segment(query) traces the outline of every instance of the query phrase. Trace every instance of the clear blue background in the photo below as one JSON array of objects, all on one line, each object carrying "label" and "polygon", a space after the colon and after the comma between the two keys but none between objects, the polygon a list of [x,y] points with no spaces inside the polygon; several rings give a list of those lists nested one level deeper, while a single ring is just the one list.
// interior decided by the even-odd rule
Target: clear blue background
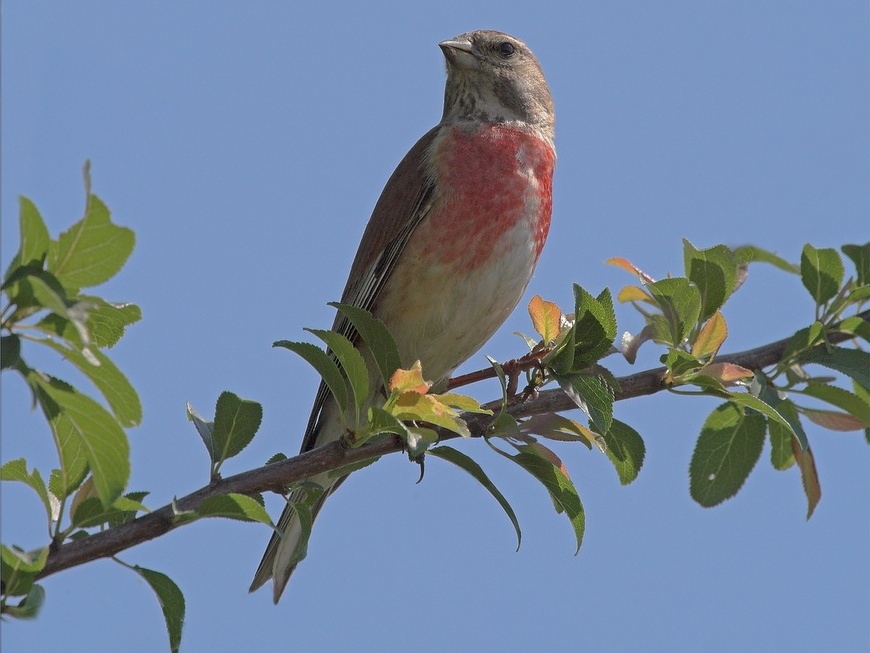
[{"label": "clear blue background", "polygon": [[[208,482],[206,453],[184,414],[185,400],[207,414],[224,388],[265,404],[262,434],[226,471],[256,467],[277,451],[297,450],[317,379],[302,361],[269,346],[275,339],[303,339],[303,326],[328,326],[365,222],[388,175],[410,145],[440,118],[444,73],[439,41],[472,28],[496,28],[516,34],[532,47],[543,65],[556,100],[558,164],[551,237],[529,291],[569,306],[572,280],[595,292],[632,281],[603,260],[624,255],[655,277],[682,273],[681,237],[698,245],[755,243],[796,261],[804,242],[829,247],[868,240],[868,7],[866,2],[602,3],[462,2],[180,3],[44,2],[5,0],[2,19],[2,255],[7,262],[17,247],[17,195],[34,199],[55,236],[82,215],[81,164],[92,159],[94,190],[137,235],[137,250],[119,277],[98,290],[109,298],[140,303],[144,316],[112,355],[141,392],[145,422],[129,433],[133,451],[132,489],[151,489],[150,504],[157,507]],[[577,446],[560,449],[585,501],[588,528],[581,555],[574,557],[571,531],[537,483],[475,442],[465,443],[513,503],[524,528],[523,548],[516,554],[511,526],[495,502],[463,472],[433,459],[420,486],[417,467],[396,455],[356,475],[330,500],[315,530],[311,549],[277,608],[268,591],[245,593],[269,533],[265,528],[220,520],[195,524],[122,554],[123,560],[169,573],[186,595],[185,651],[751,651],[867,651],[870,614],[870,457],[862,436],[808,428],[825,494],[809,523],[798,471],[773,472],[767,450],[738,497],[713,510],[700,509],[688,496],[687,467],[697,433],[716,400],[656,396],[618,404],[617,415],[646,437],[648,457],[637,483],[623,489],[605,457]],[[160,609],[145,582],[112,562],[101,561],[46,579],[47,603],[38,621],[1,625],[3,651],[160,651],[167,647]],[[762,265],[726,308],[732,352],[786,336],[812,319],[812,304],[797,279]],[[2,459],[22,456],[46,470],[54,461],[48,430],[16,377],[3,378]],[[45,543],[38,501],[23,487],[2,487],[2,539],[32,548]],[[523,352],[512,330],[531,330],[522,306],[483,351],[502,360]],[[621,330],[638,331],[642,321],[626,306],[618,312]],[[69,365],[50,355],[38,360],[64,378],[75,378]],[[473,390],[481,400],[497,396],[491,382]],[[658,353],[650,347],[636,368],[654,366]],[[485,366],[482,352],[467,369]],[[630,368],[613,358],[617,374]]]}]

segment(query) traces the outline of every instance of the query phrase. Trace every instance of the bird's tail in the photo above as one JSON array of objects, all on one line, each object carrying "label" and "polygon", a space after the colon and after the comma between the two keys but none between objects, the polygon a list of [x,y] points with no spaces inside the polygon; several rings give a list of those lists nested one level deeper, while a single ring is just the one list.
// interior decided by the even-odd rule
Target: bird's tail
[{"label": "bird's tail", "polygon": [[[294,490],[290,495],[288,504],[282,513],[277,526],[277,531],[273,533],[250,586],[249,593],[256,590],[273,578],[273,600],[277,604],[296,566],[305,557],[311,527],[325,500],[344,478],[332,478],[326,473],[311,478],[305,487]],[[319,492],[315,486],[319,486],[323,491]]]}]

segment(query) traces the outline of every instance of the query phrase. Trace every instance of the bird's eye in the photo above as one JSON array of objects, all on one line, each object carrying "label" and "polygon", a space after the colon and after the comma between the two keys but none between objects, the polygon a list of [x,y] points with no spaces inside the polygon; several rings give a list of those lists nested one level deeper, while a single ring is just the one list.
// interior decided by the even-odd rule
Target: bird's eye
[{"label": "bird's eye", "polygon": [[511,57],[515,52],[515,46],[509,42],[505,41],[500,43],[497,47],[500,54],[505,57]]}]

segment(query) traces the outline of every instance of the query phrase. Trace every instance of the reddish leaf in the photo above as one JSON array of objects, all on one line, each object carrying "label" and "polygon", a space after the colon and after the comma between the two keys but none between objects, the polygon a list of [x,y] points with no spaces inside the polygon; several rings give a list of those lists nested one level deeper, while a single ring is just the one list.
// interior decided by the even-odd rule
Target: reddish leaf
[{"label": "reddish leaf", "polygon": [[606,260],[605,263],[619,267],[628,272],[637,276],[645,283],[653,283],[655,280],[625,258],[621,257],[614,257]]},{"label": "reddish leaf", "polygon": [[590,447],[595,441],[595,437],[591,430],[579,423],[556,413],[547,413],[534,416],[518,424],[521,434],[536,434],[556,441],[580,441]]},{"label": "reddish leaf", "polygon": [[803,486],[808,502],[807,520],[809,520],[813,513],[821,498],[821,490],[813,455],[809,445],[805,450],[801,450],[801,447],[796,438],[791,438],[793,453],[800,469]]},{"label": "reddish leaf", "polygon": [[561,310],[555,303],[543,300],[539,295],[535,295],[531,300],[528,307],[529,313],[534,327],[536,331],[542,338],[546,344],[557,337],[560,331],[560,326],[562,314]]},{"label": "reddish leaf", "polygon": [[815,423],[825,428],[836,431],[856,431],[863,430],[866,426],[863,421],[849,414],[835,411],[802,408],[801,411],[806,417]]},{"label": "reddish leaf", "polygon": [[753,371],[733,363],[713,363],[702,368],[701,374],[715,379],[725,385],[730,385],[736,382],[753,376]]},{"label": "reddish leaf", "polygon": [[714,357],[727,336],[727,326],[724,318],[720,312],[716,311],[704,325],[692,345],[691,354],[697,358]]},{"label": "reddish leaf", "polygon": [[397,369],[393,374],[390,380],[389,389],[392,393],[398,391],[402,393],[413,392],[420,394],[425,394],[431,386],[431,383],[424,380],[420,361],[418,360],[414,364],[410,370]]},{"label": "reddish leaf", "polygon": [[534,450],[536,454],[545,459],[561,471],[565,478],[570,480],[569,474],[562,460],[549,448],[537,442],[527,445],[523,449],[527,451]]},{"label": "reddish leaf", "polygon": [[625,286],[618,292],[617,299],[620,303],[624,303],[636,301],[641,301],[656,305],[654,301],[642,288],[635,286]]}]

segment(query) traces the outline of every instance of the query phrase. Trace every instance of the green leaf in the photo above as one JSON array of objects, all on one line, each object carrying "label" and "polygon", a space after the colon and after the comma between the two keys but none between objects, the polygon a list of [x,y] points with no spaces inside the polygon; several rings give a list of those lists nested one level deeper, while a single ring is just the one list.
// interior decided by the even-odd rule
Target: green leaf
[{"label": "green leaf", "polygon": [[145,580],[156,594],[162,611],[168,632],[171,653],[177,653],[180,646],[185,613],[185,602],[183,594],[176,584],[165,574],[138,566],[130,567]]},{"label": "green leaf", "polygon": [[857,382],[858,381],[852,380],[852,391],[864,402],[870,404],[870,391],[864,386]]},{"label": "green leaf", "polygon": [[554,349],[543,359],[543,363],[554,370],[558,374],[570,374],[584,369],[601,358],[610,350],[616,334],[616,322],[609,290],[605,289],[596,299],[578,284],[574,284],[575,306],[573,325],[560,336]]},{"label": "green leaf", "polygon": [[782,357],[783,362],[789,360],[797,354],[813,347],[824,341],[825,335],[825,325],[821,322],[817,320],[808,327],[803,328],[799,330],[790,338]]},{"label": "green leaf", "polygon": [[152,512],[142,502],[150,493],[146,491],[135,491],[118,498],[113,504],[113,508],[117,509],[116,514],[112,515],[108,520],[110,527],[115,527],[121,524],[134,520],[139,512],[147,513]]},{"label": "green leaf", "polygon": [[870,427],[870,404],[851,392],[839,387],[827,384],[810,382],[803,390],[803,394],[809,395],[842,409],[862,422],[864,427]]},{"label": "green leaf", "polygon": [[0,480],[7,481],[21,482],[33,489],[43,503],[49,521],[57,519],[57,509],[59,506],[54,505],[49,494],[44,481],[36,468],[30,473],[27,472],[27,464],[25,458],[21,458],[9,461],[0,466]]},{"label": "green leaf", "polygon": [[779,269],[791,273],[796,274],[800,274],[800,267],[791,263],[775,254],[769,251],[751,245],[736,247],[733,251],[738,264],[742,264],[756,262],[764,262],[770,264]]},{"label": "green leaf", "polygon": [[622,485],[628,485],[636,479],[643,464],[645,456],[645,444],[638,432],[628,425],[618,420],[613,419],[611,427],[604,435],[606,446],[606,454],[614,466]]},{"label": "green leaf", "polygon": [[77,321],[84,322],[85,317],[83,312],[72,316],[68,315],[70,305],[66,291],[55,276],[42,270],[30,272],[22,281],[22,285],[29,288],[39,305],[75,323]]},{"label": "green leaf", "polygon": [[824,304],[837,294],[844,275],[844,269],[842,261],[836,250],[829,248],[817,249],[810,244],[806,244],[803,249],[801,257],[801,272],[802,282],[818,305]]},{"label": "green leaf", "polygon": [[[409,425],[407,428],[406,443],[407,453],[411,459],[415,459],[422,455],[428,450],[430,446],[438,442],[439,438],[438,432],[431,428]],[[422,468],[421,475],[420,480],[422,480]]]},{"label": "green leaf", "polygon": [[[64,499],[79,487],[88,472],[88,462],[83,444],[62,414],[61,409],[48,393],[42,391],[36,380],[44,377],[38,372],[31,369],[27,374],[26,378],[36,400],[47,420],[54,439],[59,461],[59,468],[52,470],[49,479],[49,491],[60,500]],[[48,382],[64,385],[62,381],[48,377]]]},{"label": "green leaf", "polygon": [[520,451],[515,455],[504,454],[528,472],[544,485],[551,497],[558,512],[565,512],[571,524],[577,544],[575,555],[579,552],[585,530],[585,515],[582,503],[576,488],[563,467],[544,457],[533,448],[528,446],[520,445]]},{"label": "green leaf", "polygon": [[[870,404],[870,390],[853,380],[852,385],[854,393],[863,401]],[[870,444],[870,428],[865,429],[865,439],[868,444]]]},{"label": "green leaf", "polygon": [[111,507],[105,508],[98,497],[90,497],[82,500],[76,505],[71,506],[71,525],[80,528],[90,528],[102,525],[107,523],[112,519],[119,519],[119,511]]},{"label": "green leaf", "polygon": [[739,407],[730,402],[721,405],[712,412],[705,422],[695,448],[690,465],[690,493],[694,500],[704,507],[712,507],[735,495],[742,486],[761,454],[765,433],[765,419],[761,415],[747,413]]},{"label": "green leaf", "polygon": [[0,337],[0,369],[6,369],[15,367],[20,362],[20,351],[21,347],[20,338],[14,334]]},{"label": "green leaf", "polygon": [[347,318],[355,330],[371,351],[380,372],[384,385],[387,385],[394,372],[403,365],[395,341],[382,321],[374,317],[367,311],[350,305],[332,302],[329,305],[334,307]]},{"label": "green leaf", "polygon": [[109,506],[122,492],[130,475],[129,444],[125,434],[114,418],[98,403],[57,379],[32,372],[28,379],[35,391],[37,398],[47,417],[59,451],[64,479],[63,488],[67,493],[70,489],[70,484],[89,467],[93,475],[95,488],[104,506]]},{"label": "green leaf", "polygon": [[[90,337],[90,343],[97,348],[112,348],[120,339],[128,327],[141,319],[141,310],[137,305],[129,303],[119,304],[110,303],[98,297],[87,295],[80,295],[76,298],[85,306],[85,328]],[[84,346],[78,331],[67,319],[55,314],[49,314],[36,324],[36,328],[46,333],[54,334],[68,341],[79,349]]]},{"label": "green leaf", "polygon": [[29,551],[24,551],[16,547],[10,547],[6,545],[0,545],[0,558],[14,570],[29,573],[37,573],[43,569],[49,552],[49,547],[44,547]]},{"label": "green leaf", "polygon": [[856,270],[856,277],[857,285],[862,286],[870,284],[870,242],[861,245],[853,244],[849,244],[842,246],[841,250],[854,262]]},{"label": "green leaf", "polygon": [[258,430],[262,420],[262,406],[256,402],[242,399],[232,393],[226,391],[221,393],[216,403],[215,418],[213,429],[214,444],[217,455],[217,465],[241,452],[250,442]]},{"label": "green leaf", "polygon": [[870,323],[859,316],[855,315],[843,319],[833,327],[838,332],[845,333],[862,338],[867,342],[870,342]]},{"label": "green leaf", "polygon": [[87,346],[91,342],[86,323],[87,315],[86,311],[87,303],[80,301],[72,301],[58,279],[49,272],[33,268],[20,268],[19,273],[9,285],[10,301],[20,306],[30,307],[29,313],[42,309],[46,309],[56,314],[59,319],[69,322],[75,331],[75,341]]},{"label": "green leaf", "polygon": [[140,502],[147,496],[149,492],[132,492],[115,500],[111,506],[104,507],[94,492],[93,483],[93,478],[89,477],[75,494],[69,508],[71,525],[80,528],[91,528],[105,524],[112,527],[134,520],[138,512],[152,512]]},{"label": "green leaf", "polygon": [[99,351],[89,351],[87,356],[80,352],[60,344],[52,340],[44,339],[42,343],[60,354],[68,360],[90,380],[104,396],[118,421],[123,427],[130,427],[138,425],[142,418],[142,410],[140,401],[135,389],[123,374],[106,355]]},{"label": "green leaf", "polygon": [[369,373],[364,358],[348,339],[336,332],[316,329],[306,329],[326,343],[341,365],[350,384],[357,409],[361,409],[369,397]]},{"label": "green leaf", "polygon": [[385,433],[391,433],[405,438],[407,434],[407,429],[401,421],[391,414],[379,407],[374,406],[369,408],[368,415],[369,424],[368,427],[371,435],[375,435]]},{"label": "green leaf", "polygon": [[82,300],[88,303],[90,307],[87,312],[88,316],[88,326],[94,346],[102,348],[114,346],[124,334],[127,327],[139,321],[142,316],[141,310],[138,305],[130,303],[111,303],[101,299],[90,296],[81,296]]},{"label": "green leaf", "polygon": [[96,195],[89,195],[87,208],[85,216],[60,235],[56,246],[49,249],[48,268],[63,284],[65,288],[76,289],[98,285],[107,281],[118,273],[131,254],[135,243],[135,236],[132,230],[113,224],[110,219],[110,211]]},{"label": "green leaf", "polygon": [[86,459],[83,458],[83,451],[82,455],[84,467],[80,477],[75,476],[63,473],[61,468],[56,468],[51,470],[48,483],[49,493],[60,499],[66,498],[78,488],[84,480],[88,471]]},{"label": "green leaf", "polygon": [[829,347],[818,346],[802,354],[797,361],[803,364],[819,364],[847,375],[865,387],[870,387],[870,352],[833,346]]},{"label": "green leaf", "polygon": [[342,416],[348,407],[348,393],[346,383],[336,362],[323,350],[309,343],[282,340],[273,343],[273,347],[279,347],[287,349],[299,355],[315,369],[328,387],[340,409]]},{"label": "green leaf", "polygon": [[702,321],[711,317],[725,302],[733,291],[736,285],[738,268],[733,252],[727,247],[723,245],[719,245],[703,250],[697,250],[688,240],[683,239],[685,269],[687,278],[699,289],[702,306],[700,316]]},{"label": "green leaf", "polygon": [[520,547],[522,534],[518,520],[510,504],[477,463],[467,455],[451,447],[443,445],[429,450],[429,454],[454,464],[464,470],[477,480],[497,501],[505,512],[513,525],[517,536],[517,551]]},{"label": "green leaf", "polygon": [[515,437],[521,433],[516,418],[509,414],[502,412],[497,415],[488,426],[487,434],[491,436],[506,437]]},{"label": "green leaf", "polygon": [[792,431],[800,444],[801,448],[805,449],[808,444],[806,437],[802,430],[794,428],[792,424],[772,406],[763,400],[747,393],[738,392],[730,394],[729,400],[733,403],[750,408],[779,423],[786,428]]},{"label": "green leaf", "polygon": [[19,256],[20,264],[25,265],[34,264],[41,267],[48,252],[51,241],[47,228],[38,210],[32,201],[22,195],[19,199],[19,210],[21,241]]},{"label": "green leaf", "polygon": [[601,434],[605,434],[610,429],[612,421],[614,397],[613,389],[601,376],[593,376],[576,374],[569,377],[556,377],[563,390],[588,416],[594,429]]},{"label": "green leaf", "polygon": [[574,347],[570,371],[580,371],[600,359],[610,348],[616,336],[617,327],[613,305],[609,290],[605,288],[598,296],[594,297],[577,284],[574,284],[575,304],[575,323],[572,330]]},{"label": "green leaf", "polygon": [[246,495],[234,493],[223,495],[217,495],[204,500],[196,510],[197,514],[204,517],[221,517],[243,521],[258,522],[271,526],[272,522],[264,507],[253,498]]},{"label": "green leaf", "polygon": [[783,471],[794,465],[795,459],[791,444],[793,437],[791,431],[787,429],[777,422],[768,419],[767,426],[771,444],[771,463],[775,470]]},{"label": "green leaf", "polygon": [[657,281],[645,286],[662,311],[662,315],[652,315],[649,319],[655,330],[653,339],[658,343],[679,347],[685,340],[698,321],[701,311],[701,296],[699,290],[685,278],[671,278]]},{"label": "green leaf", "polygon": [[36,574],[44,568],[49,551],[48,547],[28,551],[24,551],[17,547],[10,547],[6,545],[0,545],[0,580],[3,586],[3,593],[8,596],[24,596],[32,589]]},{"label": "green leaf", "polygon": [[214,422],[206,420],[195,410],[189,402],[186,403],[186,414],[189,421],[193,422],[194,426],[204,443],[210,457],[212,464],[216,463],[218,459],[213,433],[214,427]]},{"label": "green leaf", "polygon": [[698,358],[682,349],[673,347],[669,347],[668,352],[660,357],[662,364],[667,368],[669,375],[672,379],[676,379],[684,375],[697,371],[702,367],[702,363]]},{"label": "green leaf", "polygon": [[590,449],[597,436],[589,429],[576,421],[563,416],[557,413],[543,413],[534,415],[518,423],[512,416],[513,433],[507,431],[506,435],[517,435],[521,433],[525,435],[538,435],[542,437],[558,441],[579,442]]},{"label": "green leaf", "polygon": [[870,300],[870,285],[863,286],[854,286],[851,288],[846,296],[846,300],[845,305],[865,303],[864,302]]},{"label": "green leaf", "polygon": [[800,415],[794,403],[790,399],[780,400],[776,391],[768,386],[761,396],[764,401],[769,404],[788,422],[790,429],[783,426],[780,422],[768,418],[768,430],[772,433],[777,432],[776,429],[782,429],[785,434],[790,437],[782,443],[783,449],[787,448],[788,452],[780,450],[778,458],[786,466],[782,469],[788,468],[794,462],[793,457],[790,453],[795,443],[798,447],[809,446],[808,438],[802,424]]},{"label": "green leaf", "polygon": [[45,597],[45,592],[42,586],[34,583],[23,599],[16,606],[5,606],[3,612],[13,617],[24,619],[36,618],[44,603]]}]

